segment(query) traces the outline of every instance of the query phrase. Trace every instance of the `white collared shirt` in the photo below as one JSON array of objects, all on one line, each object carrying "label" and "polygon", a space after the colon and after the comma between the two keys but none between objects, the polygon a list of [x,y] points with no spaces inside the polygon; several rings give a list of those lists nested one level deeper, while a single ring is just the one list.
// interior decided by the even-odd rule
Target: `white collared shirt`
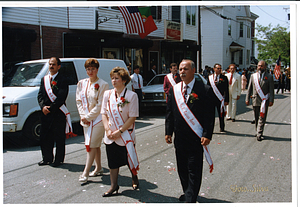
[{"label": "white collared shirt", "polygon": [[214,77],[213,75],[214,79],[215,82],[216,75],[217,77],[217,82],[219,82],[220,73],[219,75],[217,75],[214,73]]},{"label": "white collared shirt", "polygon": [[[186,100],[188,100],[189,94],[191,94],[195,81],[195,78],[193,78],[193,79],[188,85],[187,83],[188,88],[187,89],[187,95]],[[186,85],[184,82],[183,82],[183,89]]]},{"label": "white collared shirt", "polygon": [[52,78],[53,81],[58,74],[58,71],[56,74],[52,75],[50,73],[49,71],[50,79]]},{"label": "white collared shirt", "polygon": [[[133,88],[136,89],[142,89],[143,87],[143,79],[141,75],[139,74],[133,73],[135,74],[133,74],[130,76],[131,78]],[[140,85],[141,87],[139,88],[138,79],[140,80]]]}]

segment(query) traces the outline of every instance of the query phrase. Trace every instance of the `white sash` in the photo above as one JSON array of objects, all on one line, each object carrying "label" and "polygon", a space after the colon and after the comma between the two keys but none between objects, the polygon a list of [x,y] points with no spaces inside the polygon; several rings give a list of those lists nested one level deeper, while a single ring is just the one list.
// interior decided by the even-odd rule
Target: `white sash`
[{"label": "white sash", "polygon": [[167,75],[168,79],[172,86],[176,85],[176,83],[173,77],[173,74],[171,73]]},{"label": "white sash", "polygon": [[266,101],[268,100],[269,96],[269,94],[264,95],[264,94],[260,86],[259,81],[259,74],[257,73],[258,74],[254,74],[253,79],[254,77],[254,82],[256,90],[262,101],[261,107],[260,110],[260,115],[263,119],[265,115],[266,105]]},{"label": "white sash", "polygon": [[224,101],[224,98],[220,92],[215,84],[214,79],[212,74],[211,76],[209,76],[210,85],[211,85],[214,92],[217,97],[221,102],[220,113],[221,118],[223,114],[223,111],[226,116],[226,109]]},{"label": "white sash", "polygon": [[[183,84],[181,81],[180,83],[175,85],[173,88],[176,103],[181,114],[184,119],[190,127],[200,139],[202,138],[203,130],[202,126],[201,125],[189,108],[184,100],[184,98],[181,92],[182,84]],[[212,159],[210,155],[209,145],[205,145],[207,146],[203,146],[204,151],[206,160],[210,166],[210,174],[213,170],[213,163]]]},{"label": "white sash", "polygon": [[[90,142],[92,134],[92,131],[94,126],[102,121],[102,116],[100,113],[95,119],[91,121],[87,131],[87,133],[85,136],[85,144],[87,152],[91,151],[90,150]],[[82,103],[83,108],[86,115],[89,113],[88,104],[87,96],[87,92],[89,81],[89,79],[86,79],[82,81],[82,89],[80,95]],[[93,84],[90,86],[93,87],[97,82]]]},{"label": "white sash", "polygon": [[[65,131],[66,135],[66,138],[68,138],[72,137],[77,136],[77,135],[73,133],[72,124],[70,114],[64,103],[60,108],[61,111],[65,114],[66,118],[66,127]],[[44,75],[44,83],[45,89],[49,98],[52,101],[50,102],[54,102],[57,97],[56,96],[53,92],[51,86],[50,79],[50,75],[46,75],[45,77]]]},{"label": "white sash", "polygon": [[[121,134],[121,137],[126,147],[128,154],[128,160],[129,166],[131,170],[134,175],[137,175],[137,170],[139,170],[139,163],[134,145],[134,142],[131,136],[128,131],[128,129]],[[113,120],[113,124],[115,125],[116,129],[120,129],[124,124],[123,118],[122,117],[119,111],[119,108],[116,101],[116,96],[115,91],[116,90],[112,89],[110,94],[109,101],[109,115]]]}]

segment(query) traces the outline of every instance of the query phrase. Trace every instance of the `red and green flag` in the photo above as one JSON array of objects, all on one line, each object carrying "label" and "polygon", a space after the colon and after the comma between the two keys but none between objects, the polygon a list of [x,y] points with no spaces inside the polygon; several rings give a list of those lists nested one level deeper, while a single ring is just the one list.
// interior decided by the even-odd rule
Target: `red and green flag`
[{"label": "red and green flag", "polygon": [[147,35],[156,30],[157,30],[157,27],[155,23],[151,14],[151,10],[150,7],[140,7],[139,10],[143,20],[144,28],[145,33],[139,33],[139,35],[142,39],[146,37]]}]

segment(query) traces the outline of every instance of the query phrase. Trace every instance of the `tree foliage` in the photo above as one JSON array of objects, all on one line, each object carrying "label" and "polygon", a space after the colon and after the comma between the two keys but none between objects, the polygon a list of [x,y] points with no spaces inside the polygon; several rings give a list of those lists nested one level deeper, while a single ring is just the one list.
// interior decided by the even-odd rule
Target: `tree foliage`
[{"label": "tree foliage", "polygon": [[284,27],[280,27],[282,26],[278,25],[274,27],[270,24],[267,26],[263,26],[259,24],[257,24],[257,30],[256,41],[258,48],[258,53],[259,51],[258,58],[260,60],[264,60],[269,64],[271,64],[277,61],[279,54],[281,55],[281,60],[282,64],[286,67],[291,64],[290,63],[290,32]]}]

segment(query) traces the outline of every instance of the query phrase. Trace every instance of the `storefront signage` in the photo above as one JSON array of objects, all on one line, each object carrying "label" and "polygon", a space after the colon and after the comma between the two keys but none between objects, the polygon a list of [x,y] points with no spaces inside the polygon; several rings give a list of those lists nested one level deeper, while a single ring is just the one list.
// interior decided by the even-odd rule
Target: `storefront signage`
[{"label": "storefront signage", "polygon": [[181,23],[165,20],[165,26],[164,39],[178,41],[183,41],[183,32],[182,30],[183,26],[182,26],[183,24]]}]

